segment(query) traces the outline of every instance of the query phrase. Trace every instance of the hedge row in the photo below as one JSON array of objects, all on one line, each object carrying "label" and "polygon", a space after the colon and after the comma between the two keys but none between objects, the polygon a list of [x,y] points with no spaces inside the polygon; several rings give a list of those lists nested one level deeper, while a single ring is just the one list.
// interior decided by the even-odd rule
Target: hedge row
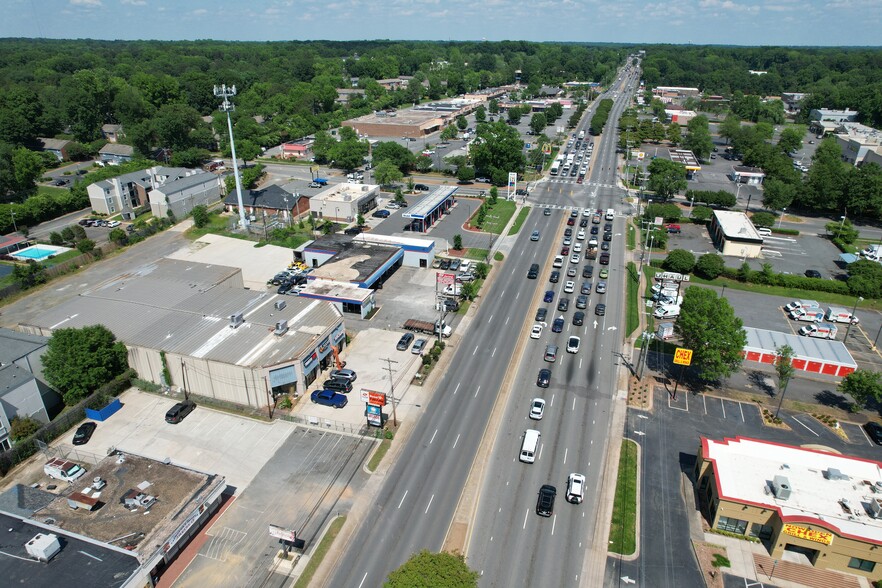
[{"label": "hedge row", "polygon": [[792,274],[773,273],[751,270],[747,275],[739,268],[725,267],[722,274],[724,277],[734,280],[749,283],[832,293],[846,295],[852,294],[846,282],[838,280],[832,280],[813,278]]}]

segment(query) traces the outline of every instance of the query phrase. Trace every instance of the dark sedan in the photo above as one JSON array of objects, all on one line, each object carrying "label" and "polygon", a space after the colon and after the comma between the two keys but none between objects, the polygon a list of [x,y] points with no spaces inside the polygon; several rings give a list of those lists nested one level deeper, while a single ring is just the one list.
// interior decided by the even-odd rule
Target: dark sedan
[{"label": "dark sedan", "polygon": [[867,434],[873,442],[878,445],[882,445],[882,425],[872,421],[871,421],[863,425],[863,426]]},{"label": "dark sedan", "polygon": [[552,290],[548,290],[547,292],[546,290],[543,300],[545,302],[552,302],[554,298],[554,291]]},{"label": "dark sedan", "polygon": [[537,387],[547,388],[550,383],[551,371],[548,369],[541,369],[538,376],[537,381]]},{"label": "dark sedan", "polygon": [[73,436],[73,445],[84,445],[88,442],[97,427],[96,423],[89,421],[80,425]]}]

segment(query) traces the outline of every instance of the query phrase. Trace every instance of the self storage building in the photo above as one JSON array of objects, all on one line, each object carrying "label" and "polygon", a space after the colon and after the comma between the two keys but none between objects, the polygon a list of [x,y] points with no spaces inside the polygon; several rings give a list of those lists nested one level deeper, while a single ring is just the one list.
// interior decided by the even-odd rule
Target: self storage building
[{"label": "self storage building", "polygon": [[840,341],[806,337],[775,331],[744,327],[747,337],[747,343],[743,349],[744,360],[774,365],[777,355],[777,349],[788,344],[793,350],[792,364],[795,369],[807,372],[840,377],[844,377],[857,369],[857,364],[844,344]]}]

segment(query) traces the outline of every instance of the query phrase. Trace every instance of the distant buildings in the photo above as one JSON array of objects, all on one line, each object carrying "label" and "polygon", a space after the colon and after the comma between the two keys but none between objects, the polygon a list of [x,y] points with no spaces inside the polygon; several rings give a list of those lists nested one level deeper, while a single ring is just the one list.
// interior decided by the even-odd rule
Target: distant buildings
[{"label": "distant buildings", "polygon": [[115,143],[108,143],[98,151],[99,160],[105,163],[109,163],[114,164],[131,161],[134,156],[134,149],[132,146]]},{"label": "distant buildings", "polygon": [[846,108],[845,110],[837,110],[821,108],[822,109],[812,109],[808,118],[812,121],[840,123],[845,122],[854,122],[857,120],[858,112]]},{"label": "distant buildings", "polygon": [[67,147],[72,141],[64,139],[40,138],[37,141],[39,150],[51,153],[60,161],[68,160]]}]

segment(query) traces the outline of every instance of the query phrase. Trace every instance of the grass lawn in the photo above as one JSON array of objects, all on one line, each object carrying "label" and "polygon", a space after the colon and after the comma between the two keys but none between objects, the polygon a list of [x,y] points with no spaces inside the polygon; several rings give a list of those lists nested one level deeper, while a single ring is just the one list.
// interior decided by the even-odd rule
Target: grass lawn
[{"label": "grass lawn", "polygon": [[495,234],[501,234],[516,209],[516,204],[512,201],[498,199],[495,205],[488,209],[483,227],[483,231]]},{"label": "grass lawn", "polygon": [[314,574],[331,548],[333,543],[346,520],[346,517],[337,517],[331,524],[312,555],[303,572],[300,576],[295,584],[295,588],[308,588]]},{"label": "grass lawn", "polygon": [[504,257],[503,253],[502,253],[499,251],[497,251],[494,255],[494,260],[497,261],[503,261]]},{"label": "grass lawn", "polygon": [[37,190],[37,195],[41,195],[58,196],[64,194],[69,193],[68,189],[64,188],[49,186],[38,185]]},{"label": "grass lawn", "polygon": [[628,337],[638,328],[639,324],[640,302],[638,293],[639,289],[639,283],[636,279],[638,275],[636,267],[632,261],[627,264],[628,273],[627,282],[627,300],[626,327],[625,336]]},{"label": "grass lawn", "polygon": [[637,484],[637,445],[632,441],[623,439],[620,457],[613,511],[610,529],[609,551],[625,555],[634,554],[636,547],[636,510],[637,498],[636,494]]},{"label": "grass lawn", "polygon": [[483,262],[486,258],[490,250],[479,248],[467,248],[463,256],[464,258]]},{"label": "grass lawn", "polygon": [[204,235],[210,233],[222,234],[228,236],[237,236],[227,232],[231,217],[213,214],[209,216],[209,223],[205,226],[201,228],[192,227],[185,232],[185,236],[191,240],[195,240]]},{"label": "grass lawn", "polygon": [[383,439],[377,449],[372,456],[367,465],[367,471],[374,472],[391,446],[391,439]]},{"label": "grass lawn", "polygon": [[[852,307],[856,301],[854,296],[810,290],[746,283],[721,277],[711,281],[699,278],[694,275],[691,278],[691,283],[713,286],[719,288],[725,287],[729,289],[752,292],[795,299],[810,299],[825,304],[848,307]],[[882,308],[882,300],[871,299],[858,303],[858,308],[878,310]]]},{"label": "grass lawn", "polygon": [[76,249],[72,249],[71,251],[64,252],[42,262],[46,267],[51,267],[58,264],[68,260],[82,255],[80,251]]},{"label": "grass lawn", "polygon": [[530,212],[530,207],[523,207],[520,211],[513,224],[508,234],[513,235],[517,234],[520,230]]}]

